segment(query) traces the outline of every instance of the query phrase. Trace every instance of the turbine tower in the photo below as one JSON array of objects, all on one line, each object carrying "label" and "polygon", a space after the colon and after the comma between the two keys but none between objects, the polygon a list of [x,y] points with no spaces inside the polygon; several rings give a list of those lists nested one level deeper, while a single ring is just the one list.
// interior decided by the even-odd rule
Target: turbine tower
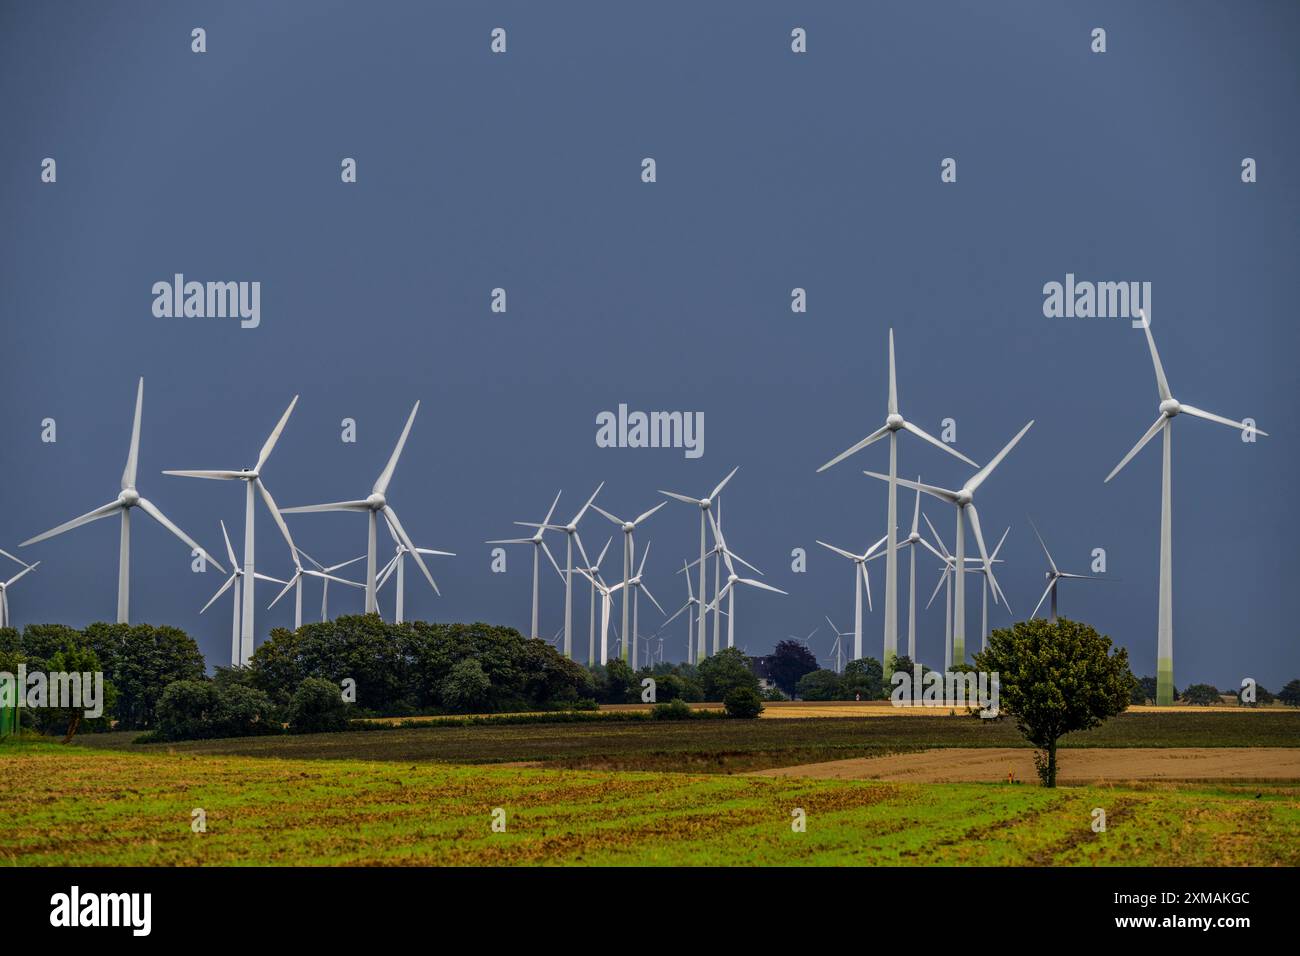
[{"label": "turbine tower", "polygon": [[[964,568],[965,561],[964,529],[968,517],[986,571],[993,583],[995,602],[999,593],[992,571],[982,534],[978,513],[973,501],[974,494],[1034,423],[1031,419],[990,462],[981,468],[956,491],[897,478],[898,483],[924,492],[954,505],[956,510],[955,560],[958,567]],[[965,663],[965,588],[964,577],[958,577],[955,581],[953,648],[953,662],[957,664]],[[885,481],[891,480],[888,476],[866,471],[869,476]]]},{"label": "turbine tower", "polygon": [[194,552],[225,574],[225,569],[189,536],[167,518],[152,502],[140,495],[136,487],[138,464],[143,395],[143,377],[138,382],[133,425],[127,461],[122,475],[120,492],[115,500],[25,541],[19,545],[24,547],[48,539],[85,524],[120,513],[120,533],[117,623],[129,623],[130,566],[130,536],[131,510],[137,506],[184,543]]},{"label": "turbine tower", "polygon": [[853,633],[849,631],[840,631],[830,618],[826,616],[827,622],[830,626],[835,639],[832,645],[828,662],[833,660],[835,673],[839,674],[843,672],[844,663],[843,656],[843,639]]},{"label": "turbine tower", "polygon": [[[587,665],[592,667],[596,662],[596,643],[595,604],[598,584],[599,580],[601,587],[605,585],[600,569],[609,547],[612,543],[612,536],[610,536],[598,556],[594,564],[589,564],[585,569],[579,568],[574,570],[590,579],[589,626],[589,637]],[[603,622],[602,629],[606,626]]]},{"label": "turbine tower", "polygon": [[[577,530],[578,523],[588,510],[603,487],[603,480],[592,495],[567,524],[561,525],[536,525],[525,522],[515,522],[520,525],[564,532],[566,536],[566,567],[563,575],[565,586],[565,614],[563,654],[572,660],[572,578],[574,570],[573,563],[573,547],[576,541],[584,566],[590,566],[590,562]],[[591,607],[594,613],[594,590]],[[594,615],[592,619],[594,626]]]},{"label": "turbine tower", "polygon": [[632,521],[625,521],[598,506],[592,505],[595,510],[612,522],[620,526],[624,534],[622,594],[621,603],[622,627],[620,633],[622,644],[622,657],[626,662],[628,658],[628,642],[627,638],[629,619],[628,591],[631,570],[635,556],[634,534],[637,527],[665,505],[666,500],[644,512]]},{"label": "turbine tower", "polygon": [[543,521],[536,524],[536,532],[531,537],[508,539],[495,539],[484,542],[490,544],[529,544],[533,546],[532,594],[532,604],[530,634],[530,638],[538,638],[539,616],[539,583],[540,552],[544,551],[557,573],[563,578],[563,574],[543,538],[545,531],[550,523],[562,491],[558,492]]},{"label": "turbine tower", "polygon": [[[245,588],[243,579],[247,573],[241,566],[236,556],[223,520],[220,525],[228,557],[232,566],[232,574],[201,609],[200,614],[204,613],[218,598],[233,586],[234,590],[232,605],[231,666],[242,666],[247,664],[251,654],[251,648],[247,656],[244,655],[241,637],[241,593],[254,591],[251,581]],[[253,579],[285,584],[284,581],[260,573],[254,572]]]},{"label": "turbine tower", "polygon": [[407,547],[418,566],[436,593],[437,589],[431,574],[386,498],[387,490],[421,403],[416,400],[404,428],[386,465],[373,486],[371,494],[365,499],[294,507],[281,510],[283,514],[340,511],[366,513],[368,518],[366,594],[365,613],[377,613],[377,516],[382,513],[386,517],[395,533]]},{"label": "turbine tower", "polygon": [[[635,575],[628,579],[627,586],[632,589],[632,629],[631,633],[632,647],[632,657],[631,666],[634,672],[639,669],[638,652],[636,641],[640,639],[639,632],[639,595],[643,590],[661,614],[665,613],[647,586],[643,582],[643,573],[646,561],[650,552],[650,545],[648,541],[646,548],[642,555],[640,564]],[[616,590],[624,585],[617,585],[612,590]]]},{"label": "turbine tower", "polygon": [[[710,495],[698,499],[676,493],[661,490],[660,493],[682,502],[698,506],[700,513],[699,546],[699,592],[702,600],[707,593],[706,584],[707,569],[706,556],[706,520],[714,502],[719,496],[726,485],[739,469],[737,465],[715,486]],[[703,636],[706,630],[705,607],[701,599],[699,609],[700,643],[702,649],[705,643]],[[688,660],[694,653],[693,649],[688,647]],[[716,627],[715,629],[715,652],[716,650]]]},{"label": "turbine tower", "polygon": [[868,609],[873,611],[869,575],[866,565],[867,561],[880,556],[877,552],[889,540],[887,535],[875,543],[862,554],[858,555],[819,540],[818,544],[854,562],[855,598],[854,659],[860,659],[862,655],[862,608],[863,582],[866,586]]},{"label": "turbine tower", "polygon": [[907,420],[899,412],[896,380],[893,329],[889,331],[888,359],[889,363],[889,386],[886,419],[881,427],[817,469],[819,473],[885,437],[889,437],[889,456],[888,489],[886,570],[884,624],[884,649],[882,663],[888,673],[897,651],[897,435],[900,430],[907,431],[974,467],[979,467],[975,462]]},{"label": "turbine tower", "polygon": [[[948,671],[952,666],[953,626],[953,580],[956,561],[929,520],[927,514],[923,516],[940,550],[939,556],[944,563],[944,568],[933,592],[925,607],[927,609],[932,605],[941,587],[946,587],[945,609],[944,672]],[[966,565],[980,562],[981,558],[969,557],[964,559]]]},{"label": "turbine tower", "polygon": [[1243,438],[1268,434],[1255,428],[1252,422],[1232,420],[1177,401],[1171,393],[1145,313],[1139,311],[1152,359],[1160,401],[1159,415],[1153,424],[1105,479],[1107,483],[1159,432],[1163,432],[1160,559],[1158,612],[1157,705],[1168,705],[1173,703],[1173,624],[1172,589],[1171,425],[1174,418],[1183,413],[1244,431]]},{"label": "turbine tower", "polygon": [[357,562],[366,559],[364,555],[328,567],[323,565],[300,548],[296,550],[300,557],[306,558],[318,570],[330,575],[322,580],[321,622],[328,621],[328,585],[330,580],[336,580],[358,589],[364,590],[364,584],[331,576],[334,572]]},{"label": "turbine tower", "polygon": [[[254,526],[255,510],[255,490],[260,495],[289,546],[291,554],[296,555],[295,545],[276,504],[260,477],[260,473],[279,439],[299,398],[295,395],[264,443],[253,467],[237,470],[163,470],[165,475],[217,480],[242,480],[245,486],[244,559],[243,576],[251,581],[255,573]],[[254,637],[254,587],[243,587],[241,629],[241,663],[246,663],[253,653]]]},{"label": "turbine tower", "polygon": [[[980,573],[982,577],[981,650],[985,650],[987,646],[987,640],[990,633],[988,621],[988,602],[990,581],[996,590],[995,599],[1000,597],[1001,603],[1006,606],[1008,614],[1012,613],[1005,595],[1001,590],[996,581],[991,579],[984,566],[971,569],[967,569],[967,573]],[[1008,525],[990,556],[990,563],[1000,563],[998,555],[1010,529]]]}]

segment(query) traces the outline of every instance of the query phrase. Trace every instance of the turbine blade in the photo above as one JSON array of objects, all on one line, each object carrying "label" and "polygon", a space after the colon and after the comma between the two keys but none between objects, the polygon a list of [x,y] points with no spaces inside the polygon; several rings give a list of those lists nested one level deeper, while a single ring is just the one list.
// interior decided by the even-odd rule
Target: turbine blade
[{"label": "turbine blade", "polygon": [[636,578],[640,578],[644,569],[645,564],[652,545],[652,541],[647,541],[645,548],[641,556],[640,562],[635,574]]},{"label": "turbine blade", "polygon": [[364,512],[369,510],[369,503],[364,500],[353,500],[312,505],[300,506],[279,509],[281,514],[296,513],[308,513],[342,511]]},{"label": "turbine blade", "polygon": [[549,547],[544,541],[538,542],[538,544],[545,553],[555,571],[562,581],[566,580],[564,573],[560,568]]},{"label": "turbine blade", "polygon": [[1058,570],[1036,524],[1031,517],[1027,515],[1029,521],[1049,563],[1049,566],[1053,572],[1057,572]]},{"label": "turbine blade", "polygon": [[408,437],[420,405],[418,399],[414,404],[401,434],[389,460],[372,489],[373,493],[384,494],[391,480],[394,471]]},{"label": "turbine blade", "polygon": [[887,436],[890,431],[887,427],[882,426],[857,443],[831,459],[817,469],[817,473],[821,473],[831,467],[866,447]]},{"label": "turbine blade", "polygon": [[543,526],[550,525],[554,512],[563,491],[559,491],[552,503],[543,522]]},{"label": "turbine blade", "polygon": [[594,565],[591,566],[598,570],[602,564],[606,553],[612,542],[612,535],[607,538],[606,544],[602,549]]},{"label": "turbine blade", "polygon": [[235,470],[165,470],[161,473],[165,475],[220,480],[230,480],[244,477],[243,473]]},{"label": "turbine blade", "polygon": [[745,585],[762,589],[784,595],[789,593],[758,580],[749,578],[737,578],[737,582]]},{"label": "turbine blade", "polygon": [[965,491],[972,492],[976,491],[1006,456],[1015,446],[1034,423],[1031,419],[989,463],[984,466],[964,484]]},{"label": "turbine blade", "polygon": [[254,577],[257,580],[265,581],[269,583],[275,583],[284,584],[288,583],[283,579],[279,579],[259,572],[255,572]]},{"label": "turbine blade", "polygon": [[941,574],[933,592],[930,598],[925,605],[925,609],[929,609],[947,578],[948,568],[946,564]]},{"label": "turbine blade", "polygon": [[[921,493],[918,488],[915,495],[914,513],[913,520],[911,527],[911,534],[917,534],[919,531],[919,526]],[[920,483],[920,475],[918,475],[917,482]]]},{"label": "turbine blade", "polygon": [[602,481],[587,501],[573,518],[571,523],[575,525],[579,522],[593,503],[595,499],[602,489],[605,482]]},{"label": "turbine blade", "polygon": [[940,549],[942,553],[939,557],[946,562],[950,561],[952,557],[941,537],[936,530],[927,515],[923,515],[924,519]]},{"label": "turbine blade", "polygon": [[416,552],[423,555],[438,556],[456,556],[457,553],[425,548],[417,548]]},{"label": "turbine blade", "polygon": [[579,533],[575,529],[574,534],[574,541],[578,548],[579,556],[584,566],[589,567],[591,566],[590,560],[587,554]]},{"label": "turbine blade", "polygon": [[20,543],[21,548],[51,538],[74,528],[111,515],[116,513],[121,507],[120,503],[116,500],[111,502]]},{"label": "turbine blade", "polygon": [[534,543],[534,538],[518,538],[516,539],[495,539],[486,541],[485,543],[494,544],[530,544]]},{"label": "turbine blade", "polygon": [[253,470],[258,472],[262,469],[279,439],[298,400],[299,396],[295,395],[282,415],[274,429],[264,444],[259,454],[256,465]]},{"label": "turbine blade", "polygon": [[138,379],[137,394],[134,413],[133,424],[128,456],[121,481],[121,489],[133,488],[136,484],[141,423],[143,394],[143,376]]},{"label": "turbine blade", "polygon": [[693,601],[689,601],[664,621],[661,627],[665,627],[678,617],[685,611],[693,606]]},{"label": "turbine blade", "polygon": [[1005,530],[998,543],[990,555],[990,561],[993,562],[997,561],[999,552],[1009,533],[1010,527],[1008,526]]},{"label": "turbine blade", "polygon": [[394,555],[384,566],[378,573],[376,577],[376,591],[384,585],[384,584],[395,571],[400,555]]},{"label": "turbine blade", "polygon": [[926,540],[923,537],[919,539],[921,545],[923,546],[938,559],[946,563],[947,559]]},{"label": "turbine blade", "polygon": [[660,490],[659,493],[679,501],[690,504],[699,505],[699,500],[688,496],[668,491]]},{"label": "turbine blade", "polygon": [[219,519],[219,520],[228,557],[233,569],[239,567],[239,563],[234,552],[224,521]]},{"label": "turbine blade", "polygon": [[904,421],[903,426],[910,433],[941,449],[973,467],[979,468],[976,462],[947,444],[931,435],[909,421]]},{"label": "turbine blade", "polygon": [[721,480],[711,493],[710,498],[715,498],[720,495],[726,485],[736,473],[738,470],[739,466],[736,466],[726,477]]},{"label": "turbine blade", "polygon": [[230,588],[236,579],[236,575],[232,573],[225,582],[201,609],[200,614],[204,613],[216,600]]},{"label": "turbine blade", "polygon": [[869,611],[873,611],[872,599],[869,573],[864,561],[858,565],[865,583],[867,600]]},{"label": "turbine blade", "polygon": [[[939,499],[955,504],[958,497],[957,492],[946,489],[901,478],[896,478],[896,483],[928,494]],[[887,482],[890,480],[887,475],[869,471],[864,471],[865,475]]]},{"label": "turbine blade", "polygon": [[724,554],[728,557],[740,563],[757,574],[762,575],[765,573],[747,561],[737,554],[728,550]]},{"label": "turbine blade", "polygon": [[1189,405],[1181,404],[1181,411],[1190,415],[1209,421],[1225,425],[1241,431],[1252,430],[1255,434],[1268,437],[1268,433],[1248,425],[1244,422],[1236,421]]},{"label": "turbine blade", "polygon": [[1056,586],[1056,580],[1054,578],[1049,580],[1047,586],[1035,607],[1029,616],[1030,619],[1034,618],[1051,591]]},{"label": "turbine blade", "polygon": [[893,415],[898,413],[898,405],[895,364],[894,330],[890,327],[888,338],[889,383],[888,402],[888,414]]},{"label": "turbine blade", "polygon": [[327,567],[321,568],[320,569],[327,572],[333,572],[350,565],[366,559],[367,555],[362,555],[353,559]]},{"label": "turbine blade", "polygon": [[593,503],[592,508],[597,512],[612,522],[621,527],[624,521]]},{"label": "turbine blade", "polygon": [[641,591],[646,595],[660,612],[661,615],[666,613],[662,607],[644,583],[639,585]]},{"label": "turbine blade", "polygon": [[7,552],[0,548],[0,555],[23,566],[27,566],[27,562],[24,561]]},{"label": "turbine blade", "polygon": [[292,588],[300,576],[300,572],[293,575],[285,584],[282,590],[278,593],[276,597],[267,607],[268,610],[274,607]]},{"label": "turbine blade", "polygon": [[193,551],[197,551],[204,559],[212,564],[224,574],[226,570],[204,549],[169,519],[148,499],[141,497],[138,501],[138,506],[179,539],[190,547]]},{"label": "turbine blade", "polygon": [[40,565],[40,560],[33,564],[26,566],[13,577],[4,583],[4,587],[7,588],[11,586]]},{"label": "turbine blade", "polygon": [[297,550],[286,523],[283,518],[281,512],[269,491],[258,477],[253,482],[281,533],[289,548],[296,567],[298,565]]},{"label": "turbine blade", "polygon": [[1150,328],[1150,324],[1144,310],[1139,310],[1139,315],[1142,320],[1142,325],[1149,348],[1157,381],[1159,397],[1163,401],[1172,398],[1163,367],[1158,354]]},{"label": "turbine blade", "polygon": [[1107,484],[1155,435],[1168,420],[1163,411],[1153,424],[1103,481]]},{"label": "turbine blade", "polygon": [[638,526],[661,508],[665,506],[668,502],[661,502],[640,515],[634,520],[633,524]]}]

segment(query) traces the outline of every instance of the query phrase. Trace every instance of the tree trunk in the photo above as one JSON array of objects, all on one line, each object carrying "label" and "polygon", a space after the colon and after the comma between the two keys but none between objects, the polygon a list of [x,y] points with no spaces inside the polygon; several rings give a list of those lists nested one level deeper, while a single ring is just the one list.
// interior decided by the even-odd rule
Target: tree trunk
[{"label": "tree trunk", "polygon": [[1047,786],[1051,788],[1056,788],[1057,768],[1056,764],[1057,746],[1057,741],[1053,740],[1048,749],[1048,777]]},{"label": "tree trunk", "polygon": [[66,744],[71,742],[77,732],[82,716],[80,712],[74,712],[71,717],[65,738],[63,739],[62,743]]}]

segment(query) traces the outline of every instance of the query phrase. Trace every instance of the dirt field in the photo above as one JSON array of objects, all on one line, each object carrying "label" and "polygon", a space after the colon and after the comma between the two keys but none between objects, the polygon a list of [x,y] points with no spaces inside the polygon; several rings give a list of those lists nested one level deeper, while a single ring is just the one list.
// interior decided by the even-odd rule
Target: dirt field
[{"label": "dirt field", "polygon": [[[1121,781],[1188,780],[1279,781],[1300,779],[1300,748],[1087,748],[1058,751],[1058,781],[1063,784],[1091,784]],[[1032,751],[1019,748],[948,748],[880,757],[849,759],[757,771],[757,776],[898,781],[922,783],[993,782],[1006,780],[1009,772],[1018,781],[1036,782]]]}]

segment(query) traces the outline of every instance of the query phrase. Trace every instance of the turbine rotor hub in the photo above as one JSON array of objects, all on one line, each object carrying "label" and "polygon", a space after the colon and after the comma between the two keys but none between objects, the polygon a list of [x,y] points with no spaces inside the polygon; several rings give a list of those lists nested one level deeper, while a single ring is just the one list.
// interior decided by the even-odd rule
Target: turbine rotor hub
[{"label": "turbine rotor hub", "polygon": [[973,499],[972,493],[964,489],[957,494],[957,503],[959,507],[963,507],[971,503]]},{"label": "turbine rotor hub", "polygon": [[373,511],[381,511],[386,505],[386,500],[383,494],[376,492],[370,495],[366,500],[367,506]]},{"label": "turbine rotor hub", "polygon": [[624,532],[629,534],[633,532],[636,527],[634,523],[629,521],[630,522],[624,522],[622,528]]},{"label": "turbine rotor hub", "polygon": [[123,490],[118,497],[119,502],[126,507],[132,507],[138,504],[140,497],[139,493],[133,488],[129,488]]},{"label": "turbine rotor hub", "polygon": [[1159,410],[1168,417],[1172,417],[1180,413],[1181,407],[1179,402],[1171,398],[1160,403]]},{"label": "turbine rotor hub", "polygon": [[699,501],[699,505],[702,510],[707,511],[711,508],[712,502],[710,498],[704,498]]},{"label": "turbine rotor hub", "polygon": [[892,431],[896,431],[900,429],[904,426],[904,419],[899,413],[892,413],[887,416],[885,423],[885,427]]}]

